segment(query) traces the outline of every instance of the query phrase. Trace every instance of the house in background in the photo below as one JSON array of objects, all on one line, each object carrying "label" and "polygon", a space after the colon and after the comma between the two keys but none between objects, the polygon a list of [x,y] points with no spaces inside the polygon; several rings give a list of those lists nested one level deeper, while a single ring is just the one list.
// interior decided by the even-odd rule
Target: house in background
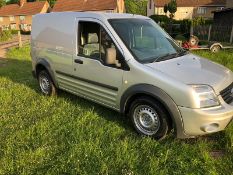
[{"label": "house in background", "polygon": [[96,11],[114,13],[121,13],[125,12],[125,7],[124,0],[57,0],[57,1],[54,6],[52,12],[71,11]]},{"label": "house in background", "polygon": [[32,15],[34,15],[40,13],[47,13],[50,7],[48,2],[46,1],[27,2],[26,0],[19,0],[19,2],[18,4],[14,4],[6,5],[1,8],[0,9],[0,26],[2,30],[10,30],[8,29],[17,30],[30,31],[31,29],[32,19]]},{"label": "house in background", "polygon": [[[209,19],[213,18],[213,14],[212,11],[224,9],[226,5],[226,0],[176,0],[177,4],[177,11],[175,14],[175,15],[174,19],[179,20],[188,19],[192,19],[196,17],[204,17],[205,19]],[[148,0],[147,11],[147,16],[151,16],[152,14],[161,15],[166,15],[164,12],[164,5],[169,3],[171,1],[169,0]],[[166,14],[169,15],[169,13]]]}]

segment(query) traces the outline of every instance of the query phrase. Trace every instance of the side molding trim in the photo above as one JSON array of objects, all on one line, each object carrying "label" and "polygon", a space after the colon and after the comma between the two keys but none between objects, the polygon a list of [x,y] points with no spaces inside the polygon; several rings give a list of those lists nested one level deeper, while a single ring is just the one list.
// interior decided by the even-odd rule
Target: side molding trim
[{"label": "side molding trim", "polygon": [[103,87],[107,89],[109,89],[113,91],[118,91],[118,88],[116,87],[104,84],[94,81],[83,78],[76,76],[72,75],[59,71],[55,71],[56,73],[61,75],[65,76],[78,80],[91,84],[98,86]]}]

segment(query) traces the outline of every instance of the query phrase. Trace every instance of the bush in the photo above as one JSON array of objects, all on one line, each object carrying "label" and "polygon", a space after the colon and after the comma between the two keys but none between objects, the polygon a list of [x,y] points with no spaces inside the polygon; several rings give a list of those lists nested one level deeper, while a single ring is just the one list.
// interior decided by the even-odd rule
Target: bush
[{"label": "bush", "polygon": [[20,30],[11,30],[11,34],[13,35],[18,34],[18,31]]},{"label": "bush", "polygon": [[31,31],[21,31],[21,34],[26,35],[30,35],[31,33]]},{"label": "bush", "polygon": [[188,40],[187,39],[185,36],[181,35],[176,35],[175,38],[175,40],[179,40],[183,42]]},{"label": "bush", "polygon": [[192,26],[194,26],[205,25],[205,21],[206,22],[204,18],[202,17],[197,17],[193,19],[192,22]]},{"label": "bush", "polygon": [[155,22],[160,23],[165,23],[165,24],[169,23],[170,19],[171,18],[169,18],[165,15],[152,15],[149,17],[155,21]]},{"label": "bush", "polygon": [[12,34],[10,30],[4,30],[6,31],[2,31],[0,35],[0,40],[1,42],[6,41],[7,41],[12,38]]}]

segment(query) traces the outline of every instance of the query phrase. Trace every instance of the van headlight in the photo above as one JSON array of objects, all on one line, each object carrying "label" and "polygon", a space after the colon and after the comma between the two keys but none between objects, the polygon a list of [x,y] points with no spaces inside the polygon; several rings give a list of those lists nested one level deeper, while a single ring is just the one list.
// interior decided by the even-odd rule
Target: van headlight
[{"label": "van headlight", "polygon": [[194,89],[194,93],[195,101],[196,103],[199,108],[205,108],[210,107],[219,106],[220,104],[219,100],[212,87],[211,87],[207,85],[192,85],[193,91]]}]

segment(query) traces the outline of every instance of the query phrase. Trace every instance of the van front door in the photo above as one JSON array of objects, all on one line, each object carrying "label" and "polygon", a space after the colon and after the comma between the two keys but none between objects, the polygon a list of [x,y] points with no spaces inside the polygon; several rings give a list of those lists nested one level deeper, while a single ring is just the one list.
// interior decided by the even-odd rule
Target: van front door
[{"label": "van front door", "polygon": [[92,100],[98,103],[114,108],[118,110],[117,104],[116,103],[118,94],[121,89],[124,70],[123,69],[124,60],[122,54],[117,48],[112,39],[107,32],[107,30],[100,24],[96,22],[83,20],[78,22],[77,52],[74,56],[74,68],[72,76],[66,75],[61,73],[60,76],[64,76],[60,84],[65,89],[84,97]]}]

